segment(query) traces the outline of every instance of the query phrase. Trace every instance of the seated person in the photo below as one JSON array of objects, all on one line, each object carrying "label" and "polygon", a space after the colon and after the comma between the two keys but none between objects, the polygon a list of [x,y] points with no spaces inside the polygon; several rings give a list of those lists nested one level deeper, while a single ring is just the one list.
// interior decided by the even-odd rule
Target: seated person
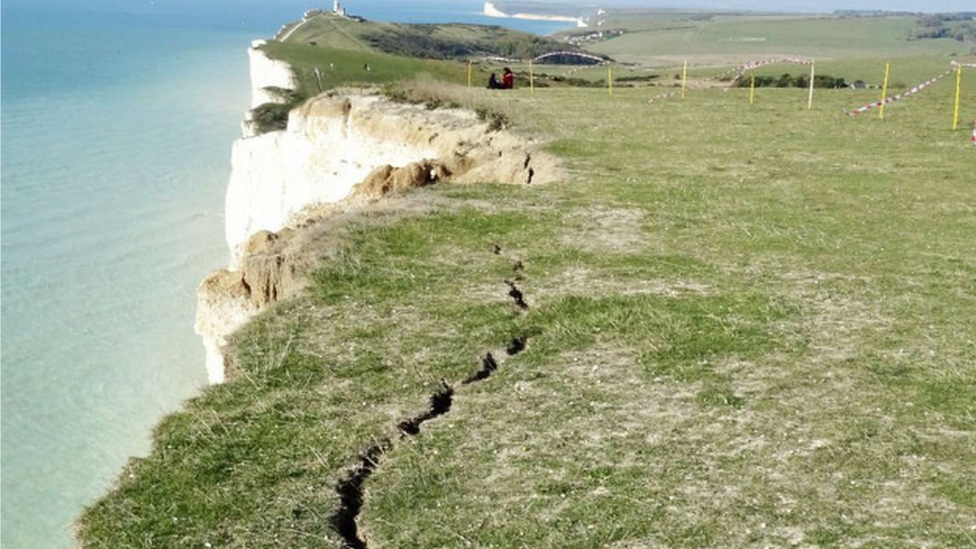
[{"label": "seated person", "polygon": [[502,87],[505,89],[514,89],[514,75],[508,66],[504,68]]}]

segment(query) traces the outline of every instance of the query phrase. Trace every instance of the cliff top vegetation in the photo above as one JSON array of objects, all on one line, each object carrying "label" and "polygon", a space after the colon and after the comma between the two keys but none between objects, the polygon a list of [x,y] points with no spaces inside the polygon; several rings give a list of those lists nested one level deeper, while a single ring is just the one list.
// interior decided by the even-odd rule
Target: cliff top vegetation
[{"label": "cliff top vegetation", "polygon": [[[270,307],[233,337],[234,378],[194,399],[158,427],[153,453],[130,463],[111,493],[88,509],[78,528],[83,548],[460,547],[604,548],[647,547],[969,547],[976,538],[976,347],[970,327],[976,325],[976,183],[968,131],[950,132],[954,83],[944,78],[925,92],[855,119],[843,111],[879,98],[876,90],[818,90],[813,110],[801,88],[762,89],[751,106],[748,90],[697,86],[687,96],[648,104],[651,89],[520,88],[503,94],[463,88],[463,73],[445,72],[444,98],[503,113],[515,132],[542,137],[574,174],[568,182],[544,185],[436,185],[332,219],[317,228],[320,263],[305,294]],[[946,52],[918,51],[909,44],[892,63],[892,78],[914,84],[948,69]],[[827,73],[878,83],[885,59],[856,48],[816,66]],[[963,120],[976,118],[976,77],[965,72]],[[731,55],[718,40],[680,50],[708,59]],[[772,42],[761,52],[746,47],[735,55],[775,55],[785,42]],[[729,67],[696,66],[691,73],[703,81]]]}]

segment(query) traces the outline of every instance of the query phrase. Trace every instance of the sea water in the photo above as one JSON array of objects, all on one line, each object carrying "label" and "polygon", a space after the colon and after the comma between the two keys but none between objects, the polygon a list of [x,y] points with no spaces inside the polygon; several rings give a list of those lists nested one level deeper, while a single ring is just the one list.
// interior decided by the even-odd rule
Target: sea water
[{"label": "sea water", "polygon": [[[3,549],[65,549],[72,546],[70,526],[83,507],[108,489],[127,458],[148,452],[152,425],[201,388],[206,378],[202,344],[192,331],[196,286],[208,271],[226,265],[222,215],[223,195],[229,175],[230,147],[250,98],[246,49],[252,39],[271,36],[283,23],[297,19],[310,4],[293,0],[4,0],[2,7],[2,92],[0,184],[2,319],[2,521],[0,527]],[[481,1],[407,3],[347,0],[347,9],[366,18],[407,22],[469,22],[512,25],[540,34],[566,27],[558,23],[491,19],[480,16]]]}]

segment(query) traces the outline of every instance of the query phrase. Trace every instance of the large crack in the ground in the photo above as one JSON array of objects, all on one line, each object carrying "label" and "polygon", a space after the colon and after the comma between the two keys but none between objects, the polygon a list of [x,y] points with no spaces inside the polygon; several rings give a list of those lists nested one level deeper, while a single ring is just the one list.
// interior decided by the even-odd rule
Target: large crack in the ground
[{"label": "large crack in the ground", "polygon": [[506,284],[508,285],[510,289],[508,293],[509,296],[512,297],[515,302],[516,306],[523,310],[527,310],[529,307],[528,303],[525,301],[523,292],[518,288],[514,281],[505,280]]},{"label": "large crack in the ground", "polygon": [[[357,461],[335,485],[336,492],[339,497],[339,505],[330,518],[332,526],[342,539],[342,549],[368,549],[367,539],[360,532],[357,520],[364,504],[364,485],[380,465],[384,455],[395,448],[396,435],[391,435],[366,448],[358,457]],[[455,388],[442,378],[439,390],[430,396],[428,409],[419,414],[400,421],[395,427],[400,438],[420,435],[422,424],[450,412],[455,394]],[[500,367],[505,359],[496,359],[492,352],[487,352],[477,370],[462,381],[460,385],[468,385],[486,380]],[[509,357],[517,355],[526,349],[530,335],[514,337],[505,347],[504,354]],[[509,289],[508,294],[522,313],[530,307],[514,281],[504,280]],[[516,280],[521,280],[521,273],[524,269],[524,263],[520,260],[513,265]],[[493,254],[501,254],[501,248],[496,244],[493,248]]]},{"label": "large crack in the ground", "polygon": [[482,360],[481,368],[464,380],[462,383],[466,385],[487,379],[494,371],[498,369],[498,364],[490,351]]},{"label": "large crack in the ground", "polygon": [[428,410],[416,416],[401,421],[397,426],[398,430],[405,435],[412,436],[419,434],[421,425],[425,422],[445,414],[450,411],[453,400],[454,389],[445,381],[441,379],[441,385],[442,389],[431,396]]},{"label": "large crack in the ground", "polygon": [[387,438],[370,447],[360,454],[358,461],[355,466],[350,469],[345,477],[339,480],[335,488],[340,500],[339,508],[331,516],[332,527],[343,539],[343,549],[367,549],[367,543],[359,534],[356,520],[363,504],[363,486],[378,466],[380,458],[384,453],[392,448],[392,440]]}]

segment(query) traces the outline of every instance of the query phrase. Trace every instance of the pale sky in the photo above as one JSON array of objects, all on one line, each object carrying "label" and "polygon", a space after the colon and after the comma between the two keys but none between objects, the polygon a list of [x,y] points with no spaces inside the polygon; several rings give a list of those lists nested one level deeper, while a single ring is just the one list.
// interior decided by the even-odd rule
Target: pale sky
[{"label": "pale sky", "polygon": [[587,6],[602,5],[620,5],[648,7],[731,9],[741,10],[829,12],[842,9],[935,12],[949,12],[976,11],[976,0],[757,0],[606,0],[602,2],[598,0],[542,0],[557,3],[568,3]]}]

